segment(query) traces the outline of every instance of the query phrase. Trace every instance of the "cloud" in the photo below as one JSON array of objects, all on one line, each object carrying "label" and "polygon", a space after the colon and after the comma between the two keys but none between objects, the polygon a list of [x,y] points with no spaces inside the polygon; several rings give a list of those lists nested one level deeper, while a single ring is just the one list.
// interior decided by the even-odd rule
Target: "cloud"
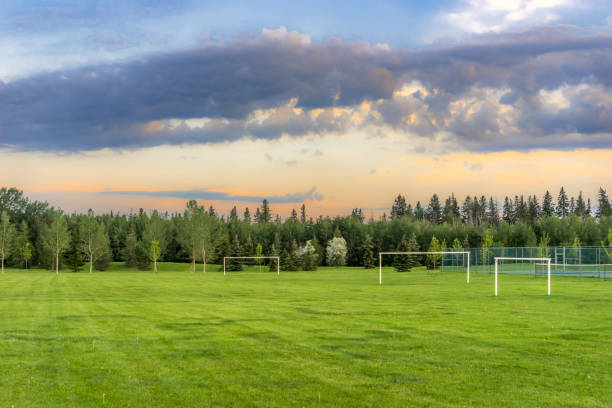
[{"label": "cloud", "polygon": [[202,189],[186,190],[152,190],[147,191],[141,190],[118,190],[106,191],[99,193],[105,195],[145,196],[152,197],[175,198],[191,200],[231,201],[240,202],[262,202],[265,198],[271,203],[281,204],[286,203],[298,203],[308,201],[322,201],[323,195],[317,192],[316,187],[314,187],[303,193],[294,193],[282,195],[263,196],[253,195],[237,195],[224,192],[211,191]]},{"label": "cloud", "polygon": [[467,0],[459,10],[441,15],[442,19],[462,30],[477,33],[496,32],[513,27],[529,24],[539,24],[551,22],[559,18],[559,11],[573,3],[569,0],[526,0],[522,1],[512,0]]},{"label": "cloud", "polygon": [[473,163],[465,161],[463,163],[465,167],[472,171],[479,171],[483,170],[483,167],[481,163],[477,162],[473,162]]},{"label": "cloud", "polygon": [[[281,29],[170,53],[158,54],[141,59],[41,74],[0,84],[0,146],[14,150],[68,152],[102,149],[135,149],[152,146],[233,142],[246,138],[274,140],[286,136],[349,134],[355,128],[382,135],[391,130],[402,133],[416,152],[435,142],[440,151],[460,148],[475,151],[595,148],[609,147],[612,142],[612,69],[612,35],[583,33],[572,27],[539,27],[520,32],[502,32],[473,37],[469,42],[420,50],[393,49],[333,39],[315,43],[301,34]],[[563,102],[554,109],[551,97]]]}]

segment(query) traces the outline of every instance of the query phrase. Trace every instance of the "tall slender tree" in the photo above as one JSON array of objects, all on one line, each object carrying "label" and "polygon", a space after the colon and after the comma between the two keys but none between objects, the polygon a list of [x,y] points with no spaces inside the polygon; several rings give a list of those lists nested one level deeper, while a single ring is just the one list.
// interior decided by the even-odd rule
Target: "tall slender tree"
[{"label": "tall slender tree", "polygon": [[363,265],[365,269],[370,269],[375,267],[374,249],[374,244],[370,235],[368,233],[362,244],[361,248],[363,256]]},{"label": "tall slender tree", "polygon": [[0,214],[0,248],[1,268],[1,272],[4,273],[4,266],[5,260],[10,254],[12,249],[12,245],[15,233],[15,230],[13,226],[10,222],[10,218],[7,212],[4,209]]},{"label": "tall slender tree", "polygon": [[564,187],[561,187],[558,197],[557,202],[557,209],[556,207],[557,214],[560,218],[564,218],[568,216],[569,214],[569,202],[568,197],[564,189]]},{"label": "tall slender tree", "polygon": [[59,275],[59,269],[60,257],[64,252],[69,244],[71,239],[68,229],[66,218],[61,213],[55,213],[52,218],[51,224],[46,230],[43,237],[44,246],[49,249],[54,258],[54,265],[56,274]]},{"label": "tall slender tree", "polygon": [[552,201],[552,197],[549,191],[547,190],[545,194],[543,199],[542,210],[542,215],[547,216],[551,216],[555,213],[555,209],[553,204]]}]

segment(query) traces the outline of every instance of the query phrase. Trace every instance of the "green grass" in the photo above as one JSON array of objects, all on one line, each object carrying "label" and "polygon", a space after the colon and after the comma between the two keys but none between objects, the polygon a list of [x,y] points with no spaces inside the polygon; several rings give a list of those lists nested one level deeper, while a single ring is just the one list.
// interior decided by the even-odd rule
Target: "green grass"
[{"label": "green grass", "polygon": [[0,407],[56,406],[67,407],[107,406],[112,407],[346,406],[441,407],[609,407],[612,403],[612,284],[611,280],[563,277],[553,277],[551,298],[546,296],[546,279],[517,275],[500,275],[499,297],[493,297],[493,276],[475,273],[467,286],[464,274],[419,271],[400,274],[385,268],[382,287],[378,285],[378,270],[327,269],[306,273],[229,273],[187,273],[188,265],[163,264],[159,273],[120,270],[118,266],[106,272],[55,275],[46,271],[8,270],[0,279]]}]

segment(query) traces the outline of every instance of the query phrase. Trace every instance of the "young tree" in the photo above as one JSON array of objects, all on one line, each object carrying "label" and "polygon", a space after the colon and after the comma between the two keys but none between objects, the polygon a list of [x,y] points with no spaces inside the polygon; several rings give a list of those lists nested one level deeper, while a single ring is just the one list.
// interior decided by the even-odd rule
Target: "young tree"
[{"label": "young tree", "polygon": [[49,249],[54,256],[54,263],[56,274],[59,275],[59,267],[60,255],[62,255],[70,242],[71,238],[70,233],[69,235],[66,219],[61,213],[54,213],[50,226],[46,230],[43,237],[44,246]]},{"label": "young tree", "polygon": [[[419,245],[417,241],[416,235],[414,232],[408,242],[408,251],[411,252],[418,252],[419,250]],[[419,255],[409,255],[408,258],[408,264],[410,269],[411,269],[420,265],[421,265],[420,261],[419,260]]]},{"label": "young tree", "polygon": [[[427,254],[428,265],[429,267],[433,267],[433,269],[436,269],[436,265],[438,264],[440,259],[442,258],[442,254],[429,254],[428,256]],[[428,251],[431,252],[440,252],[441,250],[441,245],[438,239],[434,236],[432,236],[432,237]]]},{"label": "young tree", "polygon": [[540,237],[538,253],[538,256],[542,258],[548,258],[550,254],[550,250],[549,246],[550,242],[550,237],[548,233],[547,232],[543,232],[542,236]]},{"label": "young tree", "polygon": [[365,239],[362,244],[362,248],[361,248],[363,255],[363,265],[365,269],[370,269],[375,267],[374,244],[369,234],[367,234]]},{"label": "young tree", "polygon": [[6,211],[2,211],[0,215],[0,248],[1,268],[1,272],[4,273],[4,263],[6,258],[10,255],[12,247],[12,242],[14,238],[15,232],[14,228],[10,222],[10,217]]},{"label": "young tree", "polygon": [[[230,256],[237,257],[242,256],[242,252],[240,242],[237,235],[234,236],[230,249]],[[226,268],[230,271],[239,271],[243,270],[242,263],[237,259],[233,258],[229,260],[229,263]]]},{"label": "young tree", "polygon": [[83,219],[79,227],[81,228],[80,235],[82,236],[83,244],[83,250],[86,259],[89,263],[89,272],[92,273],[94,265],[98,259],[102,257],[109,251],[110,247],[109,239],[105,232],[104,227],[96,218],[92,210],[89,210],[87,217]]},{"label": "young tree", "polygon": [[150,254],[151,261],[153,261],[154,265],[154,272],[157,273],[157,262],[160,257],[161,253],[160,244],[159,246],[159,241],[155,240],[154,239],[151,243],[149,254]]},{"label": "young tree", "polygon": [[[411,267],[410,262],[410,255],[394,255],[393,265],[396,271],[401,272],[409,271]],[[408,242],[403,235],[400,243],[397,248],[397,252],[410,252],[410,247]]]},{"label": "young tree", "polygon": [[462,249],[463,247],[461,242],[456,236],[454,239],[451,247],[454,249]]},{"label": "young tree", "polygon": [[345,265],[346,261],[347,248],[345,239],[341,237],[334,237],[329,241],[326,249],[327,261],[327,265],[339,267]]},{"label": "young tree", "polygon": [[490,249],[493,245],[493,235],[491,229],[487,229],[485,235],[485,236],[481,245],[482,263],[483,267],[485,265],[490,265]]},{"label": "young tree", "polygon": [[24,245],[19,248],[20,258],[24,261],[25,265],[25,269],[28,269],[28,262],[32,257],[32,248],[29,242],[26,241]]}]

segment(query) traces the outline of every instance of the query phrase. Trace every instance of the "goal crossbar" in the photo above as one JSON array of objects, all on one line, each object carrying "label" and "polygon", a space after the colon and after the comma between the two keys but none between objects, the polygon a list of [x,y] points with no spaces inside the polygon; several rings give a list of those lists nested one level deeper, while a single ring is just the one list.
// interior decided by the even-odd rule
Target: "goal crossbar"
[{"label": "goal crossbar", "polygon": [[495,267],[495,296],[498,296],[498,261],[508,260],[523,261],[545,261],[547,265],[547,276],[548,284],[547,293],[550,297],[551,287],[551,258],[538,258],[524,257],[526,258],[520,257],[494,257]]},{"label": "goal crossbar", "polygon": [[382,284],[382,256],[385,255],[442,255],[455,254],[460,255],[467,254],[467,283],[471,282],[470,281],[470,251],[414,251],[404,252],[392,251],[390,252],[379,252],[379,284]]},{"label": "goal crossbar", "polygon": [[277,275],[280,275],[280,257],[278,256],[228,256],[223,258],[223,272],[225,276],[226,274],[226,260],[229,259],[276,259],[277,261]]}]

